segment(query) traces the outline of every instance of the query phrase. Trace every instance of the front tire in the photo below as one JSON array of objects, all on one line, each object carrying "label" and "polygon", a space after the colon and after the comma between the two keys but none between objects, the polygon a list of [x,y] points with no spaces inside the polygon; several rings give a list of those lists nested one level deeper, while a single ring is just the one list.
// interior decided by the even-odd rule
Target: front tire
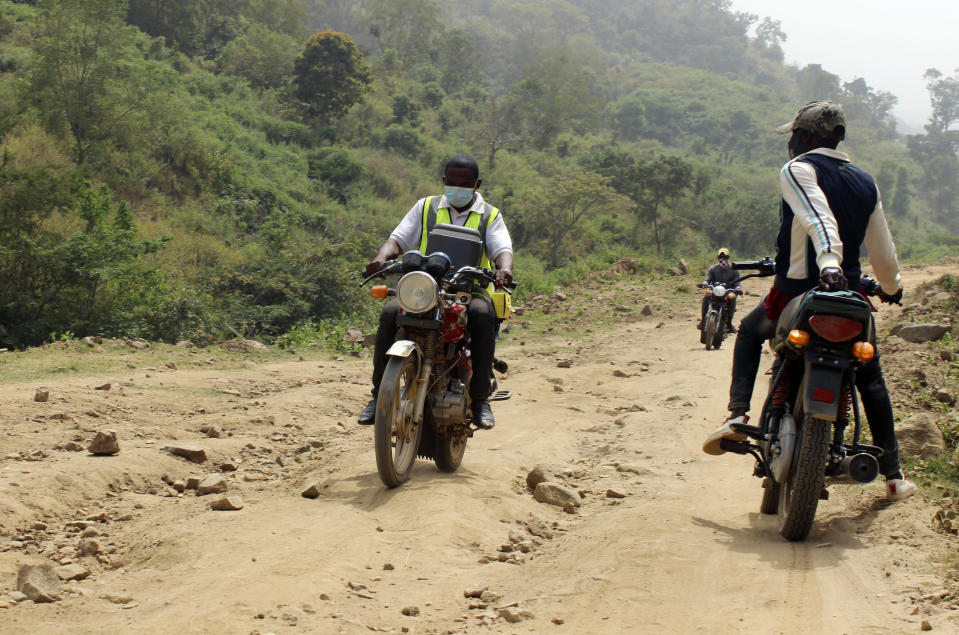
[{"label": "front tire", "polygon": [[794,462],[786,481],[781,486],[778,509],[779,519],[779,532],[782,537],[790,541],[802,541],[807,537],[812,526],[825,480],[825,467],[830,445],[831,427],[830,422],[806,416],[800,432],[801,438],[798,455]]},{"label": "front tire", "polygon": [[717,330],[718,322],[716,313],[709,313],[707,317],[704,329],[705,335],[705,346],[707,351],[712,349],[714,347]]},{"label": "front tire", "polygon": [[382,482],[389,488],[397,487],[407,480],[416,458],[417,451],[423,431],[423,422],[417,423],[412,420],[416,402],[418,365],[415,352],[404,358],[391,357],[388,362],[379,387],[374,428],[374,440],[377,469]]},{"label": "front tire", "polygon": [[437,467],[441,472],[451,473],[456,471],[460,465],[465,454],[468,438],[466,434],[459,431],[449,433],[444,438],[437,437],[436,440],[434,460]]}]

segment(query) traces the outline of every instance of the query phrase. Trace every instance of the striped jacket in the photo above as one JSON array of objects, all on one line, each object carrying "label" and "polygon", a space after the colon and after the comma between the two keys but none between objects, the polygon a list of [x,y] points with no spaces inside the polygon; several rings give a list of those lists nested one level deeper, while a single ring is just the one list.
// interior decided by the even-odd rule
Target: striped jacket
[{"label": "striped jacket", "polygon": [[832,149],[820,148],[799,156],[785,165],[779,175],[782,189],[781,220],[777,244],[775,289],[792,294],[800,294],[816,286],[821,268],[840,267],[846,275],[851,289],[858,289],[861,274],[860,247],[865,244],[873,270],[884,291],[894,294],[900,287],[899,265],[893,240],[887,225],[878,188],[870,175],[850,162],[846,154]]}]

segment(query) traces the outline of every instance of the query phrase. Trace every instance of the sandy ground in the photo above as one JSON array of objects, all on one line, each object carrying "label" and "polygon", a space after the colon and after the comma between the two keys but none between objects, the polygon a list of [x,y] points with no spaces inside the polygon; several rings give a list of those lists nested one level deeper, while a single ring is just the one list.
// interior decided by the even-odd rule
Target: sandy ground
[{"label": "sandy ground", "polygon": [[[757,513],[762,491],[750,459],[734,456],[709,457],[699,450],[703,439],[724,417],[732,339],[719,351],[705,352],[692,325],[698,313],[698,298],[688,295],[685,307],[650,296],[654,316],[625,315],[616,325],[573,341],[568,335],[517,331],[499,352],[513,365],[503,385],[515,392],[512,400],[496,404],[497,428],[474,436],[459,473],[444,474],[420,460],[408,485],[386,490],[376,476],[371,429],[356,427],[353,417],[367,400],[368,360],[251,362],[239,370],[137,366],[100,376],[0,384],[0,509],[0,591],[13,590],[19,564],[54,560],[83,563],[92,575],[64,587],[61,600],[52,604],[21,603],[0,611],[0,632],[396,633],[898,633],[919,631],[923,619],[937,632],[959,632],[955,609],[928,600],[949,593],[946,567],[957,543],[931,530],[932,507],[921,497],[887,506],[881,485],[832,487],[806,543],[787,543],[778,537],[774,519]],[[226,460],[239,466],[227,474],[231,495],[242,495],[244,509],[230,513],[209,510],[210,496],[178,495],[160,479],[209,474]],[[536,465],[549,469],[558,481],[582,492],[582,505],[574,514],[534,501],[523,480]],[[50,449],[62,441],[87,440],[102,428],[117,429],[122,450],[113,458]],[[202,444],[210,458],[199,466],[160,450],[174,440]],[[92,524],[102,554],[77,556],[78,520]],[[221,426],[223,438],[206,438],[198,429],[206,423]],[[320,497],[310,500],[299,494],[307,484],[318,483]],[[32,401],[41,383],[52,391],[47,404]],[[483,600],[463,596],[473,587],[489,589]],[[528,553],[499,551],[513,539]],[[10,458],[40,450],[34,461]],[[626,497],[606,498],[610,488]],[[758,298],[746,296],[743,310]],[[112,390],[93,390],[110,381]]]}]

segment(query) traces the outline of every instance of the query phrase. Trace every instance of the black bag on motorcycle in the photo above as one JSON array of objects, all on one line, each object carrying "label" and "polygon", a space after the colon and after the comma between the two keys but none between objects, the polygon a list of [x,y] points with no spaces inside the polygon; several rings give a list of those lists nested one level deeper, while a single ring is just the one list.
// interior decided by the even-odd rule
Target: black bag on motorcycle
[{"label": "black bag on motorcycle", "polygon": [[438,252],[443,252],[451,259],[453,271],[465,266],[476,267],[480,265],[484,247],[480,232],[475,229],[440,223],[435,225],[428,235],[426,254],[432,254]]}]

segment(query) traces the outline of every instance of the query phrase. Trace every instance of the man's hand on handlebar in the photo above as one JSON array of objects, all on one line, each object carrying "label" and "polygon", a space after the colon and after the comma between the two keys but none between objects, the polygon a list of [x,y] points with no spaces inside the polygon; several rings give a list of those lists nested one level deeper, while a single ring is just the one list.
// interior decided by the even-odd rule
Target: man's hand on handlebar
[{"label": "man's hand on handlebar", "polygon": [[368,277],[372,276],[376,274],[384,268],[385,261],[378,258],[369,262],[366,266],[365,272],[365,276]]},{"label": "man's hand on handlebar", "polygon": [[901,302],[903,294],[903,289],[900,287],[895,294],[888,294],[884,292],[880,287],[879,291],[878,296],[881,302],[885,303],[901,305]]},{"label": "man's hand on handlebar", "polygon": [[513,281],[512,272],[506,269],[499,268],[495,274],[495,287],[500,289],[509,287]]},{"label": "man's hand on handlebar", "polygon": [[839,291],[848,289],[848,281],[842,270],[836,267],[825,267],[820,274],[820,283],[823,288],[828,291]]}]

